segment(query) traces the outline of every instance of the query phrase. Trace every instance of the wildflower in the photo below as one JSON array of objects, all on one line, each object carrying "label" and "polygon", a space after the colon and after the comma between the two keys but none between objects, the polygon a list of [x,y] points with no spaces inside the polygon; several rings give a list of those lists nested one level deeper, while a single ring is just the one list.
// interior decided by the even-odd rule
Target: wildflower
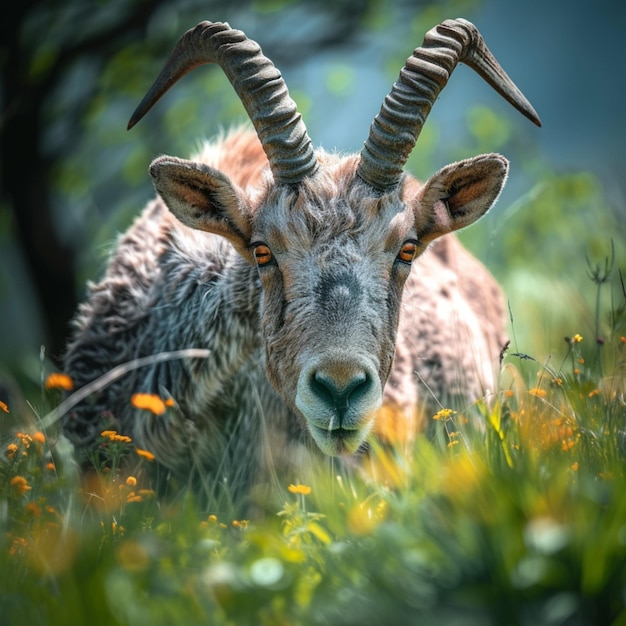
[{"label": "wildflower", "polygon": [[41,445],[45,444],[46,439],[45,434],[40,431],[36,431],[32,436],[32,440]]},{"label": "wildflower", "polygon": [[46,470],[52,472],[56,470],[55,464],[52,462],[48,462],[46,465]]},{"label": "wildflower", "polygon": [[73,381],[68,375],[60,373],[52,373],[47,376],[44,387],[47,389],[51,389],[55,388],[62,389],[66,391],[71,391],[74,387]]},{"label": "wildflower", "polygon": [[7,446],[5,453],[8,459],[13,459],[18,450],[18,446],[14,443],[12,443]]},{"label": "wildflower", "polygon": [[25,508],[28,513],[34,517],[40,517],[42,512],[41,511],[40,507],[34,502],[30,502],[26,504]]},{"label": "wildflower", "polygon": [[433,417],[434,420],[441,420],[445,421],[449,419],[458,412],[451,409],[445,408],[441,408]]},{"label": "wildflower", "polygon": [[562,386],[563,382],[562,378],[558,377],[554,379],[552,381],[555,386]]},{"label": "wildflower", "polygon": [[509,389],[504,391],[504,397],[509,398],[515,397],[514,396],[514,391]]},{"label": "wildflower", "polygon": [[127,497],[126,501],[128,502],[126,503],[131,503],[142,502],[143,499],[141,495],[135,494],[135,492],[130,492]]},{"label": "wildflower", "polygon": [[12,557],[24,551],[28,547],[28,543],[26,539],[21,537],[15,537],[9,549],[9,555]]},{"label": "wildflower", "polygon": [[597,388],[588,393],[588,397],[591,398],[601,393],[600,389]]},{"label": "wildflower", "polygon": [[578,471],[579,469],[579,464],[578,462],[574,462],[570,467],[571,470],[574,471]]},{"label": "wildflower", "polygon": [[626,343],[626,336],[622,336],[621,335],[620,340],[622,343]]},{"label": "wildflower", "polygon": [[582,342],[583,338],[580,334],[576,333],[571,339],[571,343],[574,344]]},{"label": "wildflower", "polygon": [[581,357],[577,359],[577,362],[580,364],[584,364],[585,362],[584,358],[582,357]]},{"label": "wildflower", "polygon": [[29,448],[32,441],[32,437],[28,434],[20,432],[16,433],[16,438],[18,438],[24,448]]},{"label": "wildflower", "polygon": [[547,396],[547,392],[543,389],[536,387],[529,389],[530,394],[540,398],[544,398]]},{"label": "wildflower", "polygon": [[249,520],[233,520],[232,522],[232,526],[236,528],[242,529],[246,529],[249,523]]},{"label": "wildflower", "polygon": [[149,451],[138,448],[135,448],[135,452],[141,457],[146,460],[151,462],[155,460],[155,455]]},{"label": "wildflower", "polygon": [[2,401],[0,401],[0,410],[1,410],[6,413],[8,413],[10,412],[6,403]]},{"label": "wildflower", "polygon": [[12,478],[10,482],[11,487],[15,490],[16,495],[20,496],[24,494],[28,491],[31,490],[31,486],[29,485],[27,480],[22,476],[17,475]]},{"label": "wildflower", "polygon": [[137,481],[136,477],[132,476],[128,476],[126,479],[126,485],[131,486],[135,486],[137,485]]},{"label": "wildflower", "polygon": [[132,439],[127,436],[118,434],[115,430],[105,430],[100,433],[101,437],[108,439],[113,442],[122,443],[131,443]]},{"label": "wildflower", "polygon": [[213,523],[217,522],[217,516],[213,514],[209,515],[208,518],[207,518],[209,522]]},{"label": "wildflower", "polygon": [[581,372],[580,368],[574,368],[573,372],[574,372],[575,375],[579,375]]},{"label": "wildflower", "polygon": [[156,415],[162,415],[166,410],[166,404],[157,394],[137,393],[131,397],[131,405],[136,408],[149,410]]},{"label": "wildflower", "polygon": [[295,485],[291,483],[288,487],[288,491],[291,493],[305,495],[309,495],[312,491],[311,487],[306,485],[300,484]]},{"label": "wildflower", "polygon": [[459,444],[459,440],[457,439],[453,440],[451,440],[447,445],[448,448],[450,448],[458,444]]}]

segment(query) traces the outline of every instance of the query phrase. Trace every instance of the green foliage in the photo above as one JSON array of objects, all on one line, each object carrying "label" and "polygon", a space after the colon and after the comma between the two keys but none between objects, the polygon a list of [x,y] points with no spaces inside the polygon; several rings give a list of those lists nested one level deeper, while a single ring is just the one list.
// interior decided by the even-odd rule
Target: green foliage
[{"label": "green foliage", "polygon": [[[202,505],[186,490],[173,500],[154,494],[143,471],[152,455],[137,449],[127,436],[104,430],[92,474],[77,482],[66,469],[68,457],[51,432],[36,431],[40,421],[13,416],[19,431],[5,437],[0,473],[0,596],[5,624],[87,624],[355,624],[401,623],[576,625],[624,624],[626,617],[626,428],[623,409],[626,390],[626,297],[619,277],[609,262],[593,271],[594,286],[604,290],[612,280],[623,291],[610,308],[593,313],[612,320],[605,343],[599,344],[577,332],[569,335],[558,351],[541,361],[511,349],[504,361],[498,393],[471,406],[441,409],[433,418],[433,436],[420,436],[406,449],[374,446],[358,471],[320,466],[301,484],[285,484],[273,494],[285,503],[268,512],[267,501],[247,519],[237,518],[219,502]],[[155,396],[137,396],[132,401],[146,410],[163,411],[167,404]],[[65,376],[48,377],[46,387],[71,385]],[[8,419],[11,407],[1,406]]]}]

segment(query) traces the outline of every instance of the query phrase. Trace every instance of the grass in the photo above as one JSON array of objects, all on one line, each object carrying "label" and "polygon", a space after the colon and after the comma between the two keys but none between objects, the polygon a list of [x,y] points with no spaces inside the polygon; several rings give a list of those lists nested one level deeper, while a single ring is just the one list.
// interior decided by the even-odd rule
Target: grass
[{"label": "grass", "polygon": [[[503,363],[500,390],[490,401],[438,412],[434,438],[418,437],[410,454],[377,448],[359,473],[321,468],[301,484],[287,476],[280,497],[283,505],[252,520],[234,519],[229,510],[200,507],[188,491],[172,502],[160,498],[143,482],[141,470],[128,475],[122,459],[131,457],[140,469],[152,460],[122,434],[106,431],[101,438],[104,456],[90,480],[79,482],[49,420],[31,418],[32,412],[0,405],[0,413],[17,425],[3,442],[0,466],[0,605],[3,624],[175,625],[308,624],[568,625],[626,624],[626,316],[623,284],[619,281],[620,298],[606,321],[598,309],[596,338],[570,332],[561,349],[541,362],[511,346]],[[609,279],[591,272],[599,291]],[[45,396],[54,406],[59,391],[50,389]],[[50,385],[61,386],[67,382],[57,378]],[[148,398],[137,398],[151,411]],[[469,427],[478,420],[483,428]]]}]

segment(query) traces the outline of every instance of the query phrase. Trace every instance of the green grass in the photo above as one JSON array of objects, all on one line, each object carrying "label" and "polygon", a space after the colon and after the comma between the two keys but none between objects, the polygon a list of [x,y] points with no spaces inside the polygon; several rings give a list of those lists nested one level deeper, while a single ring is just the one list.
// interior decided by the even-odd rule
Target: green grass
[{"label": "green grass", "polygon": [[[324,624],[551,625],[626,624],[626,320],[621,299],[607,317],[596,311],[601,342],[566,328],[561,352],[535,360],[513,343],[503,363],[500,391],[488,401],[438,414],[434,438],[418,437],[409,453],[375,449],[361,471],[350,474],[325,466],[306,478],[306,485],[290,485],[297,477],[285,477],[275,509],[247,520],[235,519],[228,510],[198,505],[190,492],[168,502],[151,491],[139,472],[129,478],[120,461],[127,454],[141,465],[150,461],[136,455],[132,443],[104,435],[108,457],[90,481],[77,482],[64,448],[56,444],[54,426],[35,436],[42,423],[26,410],[6,406],[5,420],[14,419],[13,433],[5,437],[0,468],[0,612],[2,624],[176,625],[215,624]],[[56,391],[45,396],[54,405]]]}]

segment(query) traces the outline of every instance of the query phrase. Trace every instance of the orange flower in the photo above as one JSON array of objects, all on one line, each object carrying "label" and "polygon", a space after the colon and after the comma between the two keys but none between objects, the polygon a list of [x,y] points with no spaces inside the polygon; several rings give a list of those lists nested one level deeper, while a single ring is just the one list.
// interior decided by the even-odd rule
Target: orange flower
[{"label": "orange flower", "polygon": [[118,434],[115,430],[105,430],[100,433],[100,437],[107,438],[112,442],[125,443],[129,443],[133,440],[130,437]]},{"label": "orange flower", "polygon": [[59,388],[67,391],[71,391],[74,387],[73,381],[68,375],[60,373],[50,373],[46,379],[45,384],[45,388],[48,389]]},{"label": "orange flower", "polygon": [[138,448],[136,448],[135,451],[139,456],[151,462],[155,460],[155,455],[149,451]]},{"label": "orange flower", "polygon": [[13,459],[18,450],[18,446],[14,443],[12,443],[7,446],[5,454],[9,459]]},{"label": "orange flower", "polygon": [[310,494],[312,490],[310,486],[299,484],[298,485],[290,484],[288,487],[288,491],[295,494],[308,495]]},{"label": "orange flower", "polygon": [[6,413],[8,413],[10,412],[6,403],[2,401],[0,401],[0,410],[1,410]]},{"label": "orange flower", "polygon": [[541,398],[545,398],[547,396],[547,392],[543,389],[535,387],[528,390],[530,394]]},{"label": "orange flower", "polygon": [[12,486],[18,497],[22,495],[31,489],[31,488],[27,481],[24,477],[18,475],[13,477],[10,482],[11,488]]},{"label": "orange flower", "polygon": [[166,410],[166,404],[157,394],[135,393],[131,398],[131,403],[135,408],[148,410],[157,415],[162,415]]},{"label": "orange flower", "polygon": [[32,436],[32,440],[39,444],[45,444],[46,438],[44,434],[40,431],[36,431]]},{"label": "orange flower", "polygon": [[137,484],[137,479],[133,476],[131,475],[126,478],[126,481],[125,481],[128,486],[136,486]]}]

